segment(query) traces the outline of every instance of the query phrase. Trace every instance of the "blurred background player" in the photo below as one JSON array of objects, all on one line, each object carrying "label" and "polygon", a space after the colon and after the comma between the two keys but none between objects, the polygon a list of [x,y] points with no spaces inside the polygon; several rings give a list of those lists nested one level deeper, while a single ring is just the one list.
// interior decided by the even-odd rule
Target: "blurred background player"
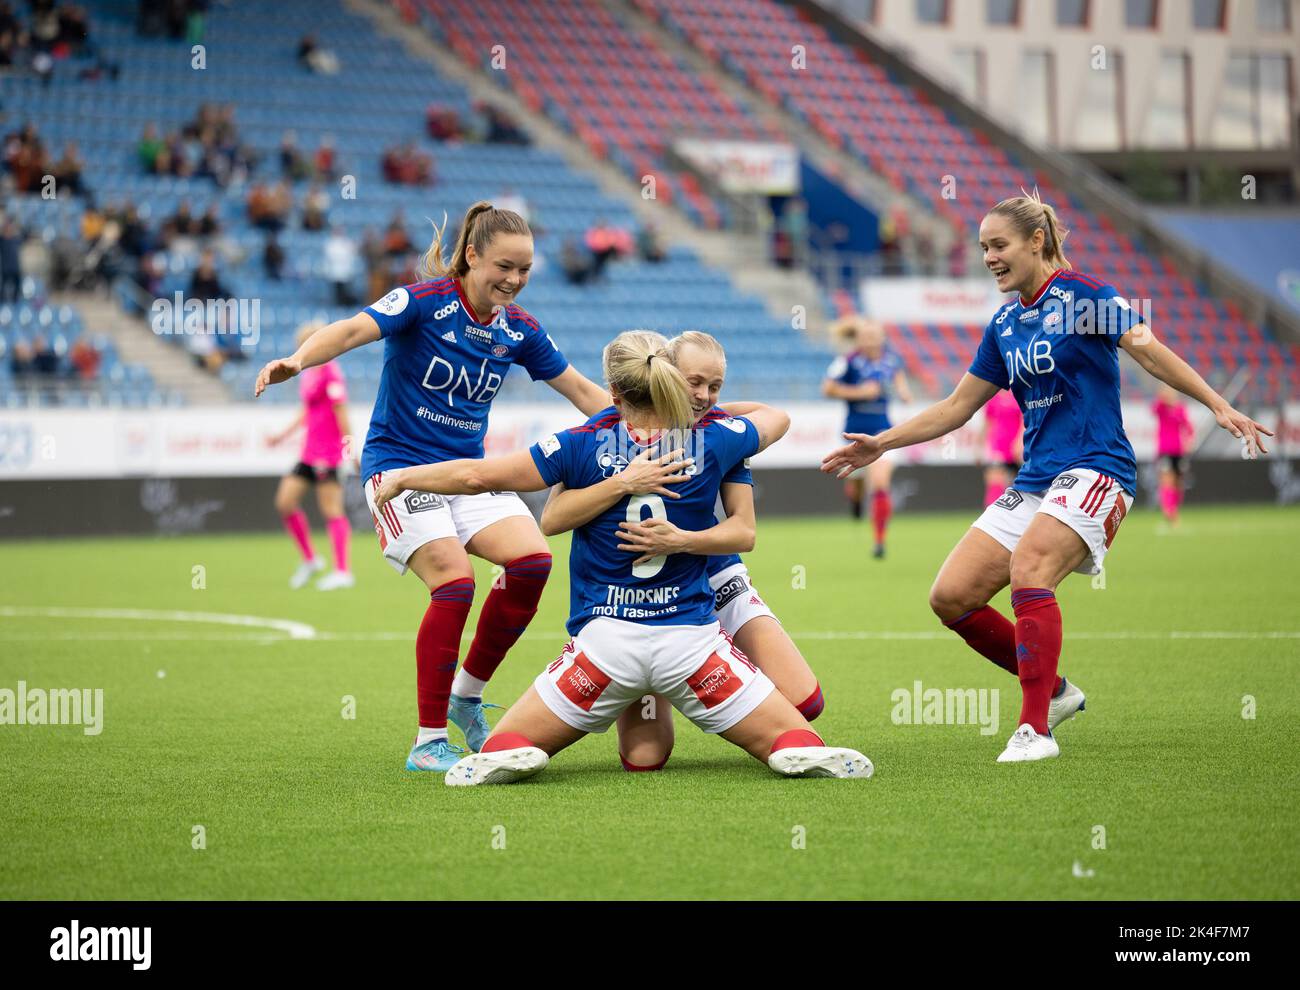
[{"label": "blurred background player", "polygon": [[[667,519],[652,518],[622,524],[619,549],[636,555],[635,564],[663,554],[692,553],[707,556],[706,570],[714,599],[714,613],[727,636],[775,683],[777,688],[810,723],[823,712],[825,705],[821,687],[806,660],[759,594],[739,553],[754,549],[756,530],[752,475],[744,461],[724,477],[720,493],[721,522],[697,533],[680,528]],[[587,488],[573,491],[560,484],[553,488],[540,521],[544,534],[554,535],[582,526],[628,495],[660,495],[667,498],[680,497],[668,487],[684,478],[672,478],[662,459],[644,455],[633,460],[623,470]],[[717,405],[726,374],[726,354],[720,343],[706,332],[686,331],[667,342],[665,353],[684,377],[696,422],[719,411]],[[663,698],[651,706],[631,705],[618,720],[620,759],[628,771],[662,770],[671,752],[674,736],[670,707]],[[720,408],[726,414],[743,416],[768,407],[752,402],[732,402]],[[614,411],[612,407],[593,417],[593,421]]]},{"label": "blurred background player", "polygon": [[[1112,287],[1070,269],[1062,247],[1066,236],[1052,207],[1034,195],[1002,200],[984,217],[978,233],[985,263],[1000,293],[1018,293],[990,321],[971,367],[948,398],[878,436],[850,436],[851,443],[826,456],[822,469],[842,476],[873,461],[887,450],[936,439],[965,424],[1000,388],[1013,391],[1025,417],[1025,463],[1010,490],[986,509],[944,562],[930,593],[932,611],[975,650],[1020,679],[1023,697],[1018,726],[997,762],[1033,761],[1060,755],[1051,729],[1084,708],[1084,692],[1058,675],[1063,626],[1055,589],[1070,572],[1097,574],[1136,493],[1136,461],[1122,424],[1118,349],[1122,347],[1151,375],[1206,404],[1220,425],[1242,441],[1250,456],[1265,449],[1259,436],[1270,432],[1231,406],[1191,367],[1157,339],[1141,317]],[[987,602],[1008,584],[1017,621],[1014,626]]]},{"label": "blurred background player", "polygon": [[1160,507],[1170,528],[1177,528],[1183,496],[1187,453],[1194,431],[1190,418],[1178,392],[1169,386],[1161,386],[1152,407],[1157,422],[1157,459],[1160,473],[1158,495]]},{"label": "blurred background player", "polygon": [[[835,360],[828,368],[822,390],[825,397],[843,400],[847,403],[846,433],[877,434],[889,428],[888,404],[893,393],[906,403],[912,398],[899,357],[886,346],[886,332],[882,323],[859,316],[848,316],[833,324],[832,335],[849,343],[854,349]],[[882,458],[873,463],[867,471],[866,486],[871,498],[871,515],[874,533],[873,557],[883,558],[888,524],[892,511],[890,488],[892,476],[892,459]],[[844,487],[855,520],[863,517],[863,479],[851,474]]]},{"label": "blurred background player", "polygon": [[630,705],[640,705],[647,694],[661,694],[703,731],[719,734],[784,776],[870,777],[871,761],[854,750],[827,747],[796,709],[728,639],[716,619],[703,556],[684,552],[641,561],[619,548],[621,524],[651,514],[699,531],[711,521],[722,480],[736,466],[785,434],[790,418],[778,410],[759,408],[747,420],[712,411],[697,421],[681,373],[669,362],[663,337],[647,331],[630,331],[609,343],[602,359],[616,411],[506,457],[405,468],[382,484],[375,499],[379,505],[406,488],[449,495],[497,487],[536,491],[557,483],[582,490],[602,481],[602,454],[632,461],[646,449],[682,442],[692,446],[694,458],[673,463],[682,469],[675,500],[655,495],[625,496],[574,533],[570,559],[570,642],[508,711],[481,751],[465,758],[447,773],[448,785],[506,784],[543,770],[552,755],[591,732],[605,732]]},{"label": "blurred background player", "polygon": [[[301,428],[304,432],[299,461],[280,481],[275,498],[276,509],[304,559],[288,582],[293,589],[301,588],[326,566],[315,553],[311,540],[309,522],[300,504],[308,488],[314,486],[319,508],[324,519],[333,554],[334,570],[317,581],[319,591],[352,587],[356,582],[349,568],[350,524],[345,512],[343,491],[337,474],[352,433],[348,422],[346,386],[337,362],[329,361],[302,373],[299,387],[302,409],[298,417],[282,431],[267,438],[269,446],[278,446]],[[299,345],[325,324],[312,321],[301,326],[294,337]]]},{"label": "blurred background player", "polygon": [[999,390],[986,404],[982,440],[985,490],[984,505],[989,506],[1000,497],[1020,468],[1023,460],[1023,421],[1018,404],[1011,392]]},{"label": "blurred background player", "polygon": [[[449,263],[443,257],[443,228],[438,228],[420,267],[424,281],[397,288],[361,312],[317,331],[290,357],[269,362],[259,374],[254,393],[359,346],[385,339],[385,362],[362,458],[361,474],[383,556],[400,575],[412,569],[426,585],[431,598],[416,636],[418,731],[405,767],[411,770],[446,771],[462,752],[447,741],[448,717],[463,730],[468,747],[477,751],[489,733],[482,702],[482,689],[535,614],[551,565],[551,553],[528,509],[514,492],[491,491],[453,499],[413,491],[379,508],[372,498],[385,473],[408,465],[482,456],[489,408],[513,363],[524,366],[534,380],[543,380],[588,415],[608,405],[609,395],[571,366],[539,324],[514,302],[527,284],[534,257],[532,234],[524,218],[481,201],[468,208]],[[470,553],[504,568],[485,600],[463,670],[456,672],[461,636],[475,595]]]}]

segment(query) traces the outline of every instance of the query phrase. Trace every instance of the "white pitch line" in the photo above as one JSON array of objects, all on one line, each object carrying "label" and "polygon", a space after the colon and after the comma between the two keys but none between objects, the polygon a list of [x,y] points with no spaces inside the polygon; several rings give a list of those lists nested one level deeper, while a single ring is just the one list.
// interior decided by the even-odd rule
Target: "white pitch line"
[{"label": "white pitch line", "polygon": [[287,633],[291,639],[312,639],[318,634],[315,628],[310,625],[292,620],[233,614],[184,611],[106,608],[24,606],[0,606],[0,616],[108,619],[206,623],[272,629]]}]

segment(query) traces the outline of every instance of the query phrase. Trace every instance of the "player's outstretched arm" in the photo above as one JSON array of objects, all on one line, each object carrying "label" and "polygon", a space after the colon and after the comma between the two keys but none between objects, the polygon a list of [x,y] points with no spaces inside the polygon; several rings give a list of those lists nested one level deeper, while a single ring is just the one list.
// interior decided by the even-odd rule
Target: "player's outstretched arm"
[{"label": "player's outstretched arm", "polygon": [[755,546],[756,526],[752,485],[741,482],[723,483],[721,494],[726,519],[712,527],[699,531],[682,530],[666,520],[651,518],[636,522],[621,522],[619,536],[623,540],[618,549],[641,554],[634,563],[639,564],[659,555],[683,552],[707,556],[750,552]]},{"label": "player's outstretched arm", "polygon": [[291,379],[305,369],[323,364],[356,347],[379,340],[381,336],[379,326],[371,316],[363,311],[352,317],[329,324],[313,333],[292,356],[271,360],[260,371],[255,384],[255,397],[259,397],[267,387]]},{"label": "player's outstretched arm", "polygon": [[1237,411],[1218,393],[1185,361],[1155,337],[1147,325],[1139,324],[1120,338],[1120,345],[1152,376],[1205,405],[1214,415],[1218,425],[1242,441],[1248,456],[1254,458],[1257,452],[1268,453],[1260,435],[1273,436],[1272,432],[1246,415]]},{"label": "player's outstretched arm", "polygon": [[825,397],[835,399],[849,401],[870,401],[880,397],[882,390],[879,382],[871,381],[853,385],[849,385],[834,379],[826,379],[823,383],[822,393]]},{"label": "player's outstretched arm", "polygon": [[382,480],[375,493],[376,507],[381,506],[405,490],[426,491],[445,495],[478,494],[491,491],[538,491],[547,487],[536,466],[528,449],[505,456],[480,460],[466,459],[416,466],[384,472]]},{"label": "player's outstretched arm", "polygon": [[609,393],[583,375],[571,365],[557,377],[547,380],[547,384],[567,399],[585,415],[589,417],[611,405],[612,399]]},{"label": "player's outstretched arm", "polygon": [[673,499],[680,498],[680,494],[664,486],[687,480],[689,476],[683,472],[692,464],[694,459],[681,459],[684,452],[680,449],[661,456],[652,449],[642,452],[620,472],[594,485],[581,489],[569,489],[557,484],[552,490],[542,514],[540,528],[544,535],[550,536],[572,530],[589,522],[628,495],[658,494]]},{"label": "player's outstretched arm", "polygon": [[909,446],[938,438],[965,424],[998,390],[998,386],[967,372],[949,396],[901,424],[874,436],[862,434],[843,434],[852,443],[830,452],[823,460],[821,471],[843,478],[858,468],[874,462],[887,450]]},{"label": "player's outstretched arm", "polygon": [[744,416],[757,428],[759,443],[756,453],[764,450],[781,439],[787,432],[791,422],[789,414],[783,410],[767,406],[761,406]]}]

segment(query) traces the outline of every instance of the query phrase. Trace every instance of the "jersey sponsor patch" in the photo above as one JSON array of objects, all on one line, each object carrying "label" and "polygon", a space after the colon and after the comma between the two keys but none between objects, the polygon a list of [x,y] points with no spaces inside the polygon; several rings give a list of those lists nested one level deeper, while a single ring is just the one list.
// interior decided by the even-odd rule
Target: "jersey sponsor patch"
[{"label": "jersey sponsor patch", "polygon": [[740,575],[735,575],[718,588],[715,592],[715,598],[714,607],[715,611],[720,610],[731,601],[744,594],[748,591],[744,577]]},{"label": "jersey sponsor patch", "polygon": [[732,417],[728,417],[717,421],[723,426],[737,433],[745,433],[745,424],[737,419]]},{"label": "jersey sponsor patch", "polygon": [[372,308],[381,313],[388,316],[396,316],[403,312],[411,300],[408,291],[402,287],[398,287],[373,304]]},{"label": "jersey sponsor patch", "polygon": [[1061,474],[1053,482],[1049,490],[1064,489],[1072,489],[1077,483],[1080,477],[1070,474]]},{"label": "jersey sponsor patch", "polygon": [[741,689],[743,683],[727,661],[714,652],[699,669],[687,679],[687,683],[706,709],[716,708]]},{"label": "jersey sponsor patch", "polygon": [[553,434],[543,440],[540,445],[544,455],[547,459],[560,450],[561,444],[557,435]]},{"label": "jersey sponsor patch", "polygon": [[1022,493],[1014,489],[1007,489],[1001,497],[995,501],[994,505],[1001,508],[1011,510],[1016,508],[1024,501]]},{"label": "jersey sponsor patch", "polygon": [[446,504],[443,496],[428,492],[409,492],[403,500],[408,513],[413,513],[442,508]]},{"label": "jersey sponsor patch", "polygon": [[1120,494],[1117,498],[1114,506],[1104,521],[1103,527],[1105,534],[1105,546],[1109,548],[1127,511],[1123,494]]},{"label": "jersey sponsor patch", "polygon": [[591,707],[611,682],[611,678],[597,668],[591,660],[583,653],[578,653],[575,657],[572,665],[559,675],[556,685],[561,693],[578,707],[585,711],[590,711]]}]

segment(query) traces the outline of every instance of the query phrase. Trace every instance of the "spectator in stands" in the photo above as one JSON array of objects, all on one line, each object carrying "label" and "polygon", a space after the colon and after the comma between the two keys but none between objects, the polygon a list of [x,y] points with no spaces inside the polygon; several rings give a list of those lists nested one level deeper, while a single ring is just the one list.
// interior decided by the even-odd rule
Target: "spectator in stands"
[{"label": "spectator in stands", "polygon": [[57,191],[61,195],[65,189],[75,196],[83,195],[86,191],[82,181],[84,162],[81,157],[76,142],[70,141],[65,143],[62,156],[50,169],[55,178]]},{"label": "spectator in stands", "polygon": [[302,225],[304,229],[314,231],[324,230],[328,222],[329,197],[319,184],[313,182],[309,188],[304,199]]},{"label": "spectator in stands", "polygon": [[136,285],[152,299],[161,297],[166,269],[165,257],[161,252],[144,254],[139,259],[133,279]]},{"label": "spectator in stands", "polygon": [[[209,250],[203,252],[198,265],[191,278],[187,299],[194,299],[204,302],[227,299],[231,295],[221,282],[217,273],[214,253]],[[197,364],[210,372],[217,372],[231,355],[218,346],[217,338],[224,327],[205,325],[200,333],[187,333],[187,342]]]},{"label": "spectator in stands", "polygon": [[485,110],[487,125],[485,139],[488,143],[501,144],[526,145],[530,143],[529,138],[516,124],[511,117],[499,108],[489,104]]},{"label": "spectator in stands", "polygon": [[436,141],[452,141],[459,140],[463,135],[462,125],[455,109],[441,104],[430,104],[426,111],[426,129],[429,137]]},{"label": "spectator in stands", "polygon": [[137,145],[137,157],[143,170],[150,175],[159,172],[159,158],[165,146],[158,134],[157,124],[150,122],[145,128]]},{"label": "spectator in stands", "polygon": [[321,48],[317,42],[314,34],[309,33],[301,39],[298,49],[298,60],[304,67],[317,74],[328,75],[335,75],[339,70],[339,61],[337,56],[332,50]]},{"label": "spectator in stands", "polygon": [[660,242],[657,227],[652,223],[645,223],[639,230],[637,236],[637,251],[642,260],[651,263],[659,263],[665,260],[666,254]]},{"label": "spectator in stands", "polygon": [[633,241],[629,232],[624,229],[612,226],[603,218],[599,218],[593,227],[586,232],[584,242],[592,257],[592,273],[595,278],[602,275],[606,264],[613,259],[630,255],[633,249]]},{"label": "spectator in stands", "polygon": [[121,232],[118,243],[124,254],[132,258],[140,258],[151,247],[151,238],[147,227],[141,218],[134,203],[128,200],[124,203],[118,216]]},{"label": "spectator in stands", "polygon": [[13,217],[6,217],[0,225],[0,303],[18,301],[20,297],[22,276],[21,262],[22,233]]},{"label": "spectator in stands", "polygon": [[32,355],[32,370],[38,375],[48,378],[52,378],[58,375],[60,368],[60,361],[59,356],[51,346],[43,334],[37,334],[33,339],[31,351]]},{"label": "spectator in stands", "polygon": [[32,348],[25,340],[19,339],[14,344],[10,356],[10,367],[11,373],[16,381],[21,384],[34,372],[34,368]]},{"label": "spectator in stands", "polygon": [[379,237],[373,228],[367,227],[364,231],[360,252],[366,266],[367,286],[366,298],[373,300],[377,300],[387,293],[390,284],[387,263],[387,256],[383,240]]},{"label": "spectator in stands", "polygon": [[326,135],[322,139],[315,153],[314,160],[315,175],[318,181],[333,181],[336,173],[336,153],[332,136]]},{"label": "spectator in stands", "polygon": [[221,224],[218,212],[218,206],[214,203],[210,203],[202,216],[197,221],[197,233],[199,237],[205,240],[219,235],[221,231]]},{"label": "spectator in stands", "polygon": [[384,250],[390,262],[397,258],[404,257],[413,251],[414,247],[407,233],[403,214],[399,209],[393,215],[385,232],[383,243]]},{"label": "spectator in stands", "polygon": [[433,160],[431,156],[417,149],[416,144],[412,141],[403,145],[391,147],[385,151],[381,163],[384,179],[390,183],[426,186],[432,185],[434,181]]},{"label": "spectator in stands", "polygon": [[774,228],[774,244],[773,248],[774,260],[777,265],[784,268],[791,268],[800,265],[806,255],[809,233],[807,202],[801,197],[795,196],[786,199]]},{"label": "spectator in stands", "polygon": [[335,305],[350,307],[356,305],[357,301],[352,291],[352,282],[355,276],[358,258],[357,247],[339,225],[334,225],[324,245],[324,275],[333,287]]},{"label": "spectator in stands", "polygon": [[264,183],[258,182],[251,188],[247,201],[247,211],[250,222],[260,229],[277,232],[285,227],[291,203],[291,199],[284,184],[280,182],[273,190]]},{"label": "spectator in stands", "polygon": [[7,136],[4,145],[4,157],[5,165],[12,175],[16,191],[23,193],[40,193],[44,176],[49,173],[50,167],[48,154],[33,124],[27,122],[22,129]]},{"label": "spectator in stands", "polygon": [[274,281],[281,281],[286,257],[283,247],[279,244],[277,235],[273,232],[267,234],[263,252],[263,265],[266,276]]},{"label": "spectator in stands", "polygon": [[103,355],[84,337],[80,337],[70,348],[68,356],[72,373],[81,380],[92,380],[97,377]]},{"label": "spectator in stands", "polygon": [[282,176],[289,181],[294,182],[311,177],[311,164],[297,146],[296,133],[292,130],[286,130],[282,136],[279,149],[279,159]]},{"label": "spectator in stands", "polygon": [[574,237],[569,236],[562,242],[560,261],[567,281],[575,285],[583,285],[592,277],[593,265],[591,254]]}]

